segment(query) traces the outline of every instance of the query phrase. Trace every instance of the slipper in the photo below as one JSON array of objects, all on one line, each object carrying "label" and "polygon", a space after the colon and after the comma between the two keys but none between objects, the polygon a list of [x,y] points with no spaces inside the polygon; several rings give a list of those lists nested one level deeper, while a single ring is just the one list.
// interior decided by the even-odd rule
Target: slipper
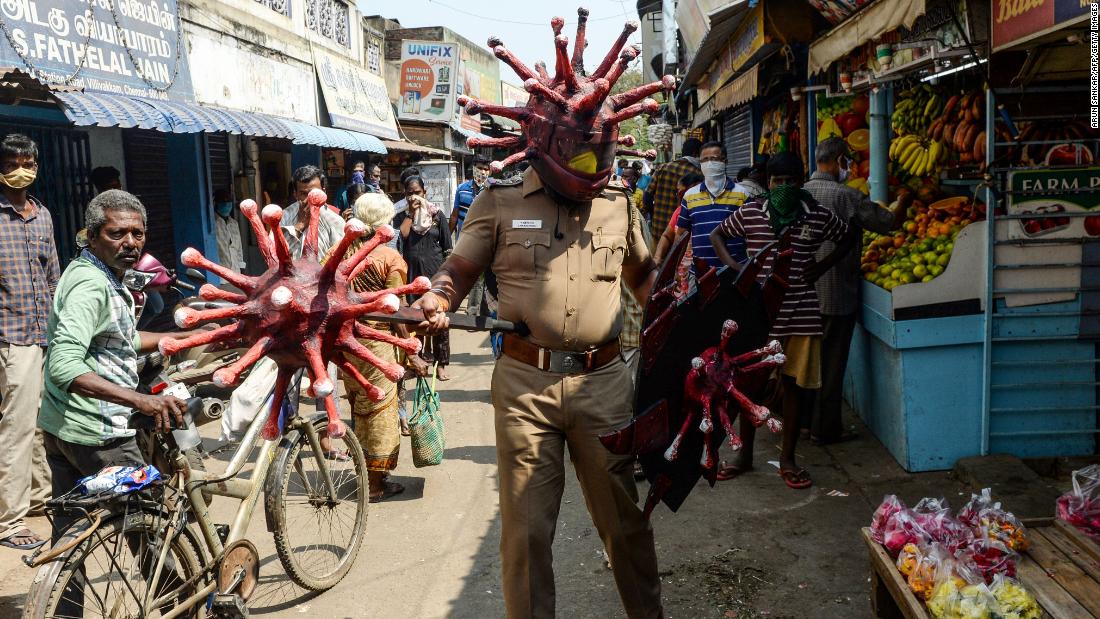
[{"label": "slipper", "polygon": [[801,468],[797,470],[779,470],[779,474],[788,487],[792,489],[805,489],[811,487],[813,482],[808,473],[805,469]]},{"label": "slipper", "polygon": [[815,435],[810,435],[810,440],[814,445],[823,446],[847,442],[858,439],[860,436],[858,432],[850,431],[844,431],[837,437],[833,439],[824,440]]},{"label": "slipper", "polygon": [[46,543],[46,539],[40,539],[36,542],[16,544],[10,540],[16,537],[38,537],[35,533],[25,528],[5,539],[0,541],[0,545],[9,548],[17,550],[32,550]]},{"label": "slipper", "polygon": [[717,481],[724,481],[731,480],[743,474],[755,469],[751,466],[746,468],[742,468],[736,465],[730,465],[723,461],[722,465],[717,474]]},{"label": "slipper", "polygon": [[335,450],[331,450],[324,452],[324,458],[329,461],[346,462],[351,461],[347,451],[337,449]]},{"label": "slipper", "polygon": [[404,485],[394,482],[383,482],[383,492],[377,495],[369,495],[369,503],[377,503],[402,493],[405,491]]}]

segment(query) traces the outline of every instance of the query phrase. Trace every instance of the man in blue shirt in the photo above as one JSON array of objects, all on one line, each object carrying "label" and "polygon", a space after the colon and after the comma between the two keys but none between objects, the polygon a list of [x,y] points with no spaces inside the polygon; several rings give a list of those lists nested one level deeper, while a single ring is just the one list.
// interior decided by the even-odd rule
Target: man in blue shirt
[{"label": "man in blue shirt", "polygon": [[[682,198],[677,227],[685,234],[691,234],[692,254],[716,269],[723,266],[711,244],[710,233],[743,204],[748,196],[747,190],[725,174],[726,154],[724,145],[718,142],[708,142],[702,146],[699,159],[704,176],[704,182],[687,190]],[[732,238],[727,240],[727,249],[732,257],[741,263],[746,257],[743,238]]]},{"label": "man in blue shirt", "polygon": [[462,225],[469,207],[480,192],[486,186],[490,171],[488,160],[479,156],[475,161],[472,173],[472,178],[461,184],[457,189],[450,219],[450,229],[455,235],[456,242],[461,230]]}]

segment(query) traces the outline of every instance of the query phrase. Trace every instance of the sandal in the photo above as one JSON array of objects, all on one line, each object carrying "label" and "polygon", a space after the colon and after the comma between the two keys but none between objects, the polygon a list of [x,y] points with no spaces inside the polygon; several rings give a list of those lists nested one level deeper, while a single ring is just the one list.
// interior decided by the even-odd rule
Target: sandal
[{"label": "sandal", "polygon": [[350,462],[350,456],[346,450],[335,449],[333,450],[325,451],[323,455],[325,460],[340,462]]},{"label": "sandal", "polygon": [[405,487],[399,483],[384,481],[382,487],[382,492],[378,494],[371,494],[369,497],[369,503],[377,503],[402,493],[405,491]]},{"label": "sandal", "polygon": [[811,487],[813,482],[808,473],[803,467],[796,470],[779,470],[779,474],[788,487],[792,489],[805,489]]},{"label": "sandal", "polygon": [[755,469],[751,466],[742,469],[739,465],[733,464],[727,464],[724,460],[716,476],[718,481],[726,481],[731,480],[743,474]]},{"label": "sandal", "polygon": [[[27,528],[23,529],[0,541],[0,545],[9,548],[17,550],[32,550],[46,543],[46,539],[39,538],[34,532]],[[17,544],[12,540],[16,538],[33,539],[38,541],[29,542],[21,544]]]}]

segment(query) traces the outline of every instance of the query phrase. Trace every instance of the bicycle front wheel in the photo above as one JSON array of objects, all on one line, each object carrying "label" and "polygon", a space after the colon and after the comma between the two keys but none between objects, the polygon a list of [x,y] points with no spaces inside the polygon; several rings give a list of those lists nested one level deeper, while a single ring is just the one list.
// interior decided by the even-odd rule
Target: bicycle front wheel
[{"label": "bicycle front wheel", "polygon": [[[151,513],[132,513],[126,516],[119,514],[107,516],[90,536],[58,559],[39,568],[28,594],[23,615],[24,619],[129,618],[158,616],[174,608],[204,585],[200,578],[194,583],[187,582],[201,571],[200,560],[189,531],[185,530],[170,540],[165,562],[158,573],[156,566],[163,547],[166,522]],[[56,546],[65,545],[85,532],[89,523],[85,521],[71,525]],[[203,604],[199,604],[185,617],[200,618]]]},{"label": "bicycle front wheel", "polygon": [[[333,441],[333,449],[347,452],[347,459],[324,459],[335,492],[331,496],[320,467],[319,455],[314,452],[305,433],[294,430],[287,433],[274,458],[272,474],[265,490],[265,508],[274,536],[277,553],[289,577],[301,587],[315,591],[327,590],[339,582],[350,569],[360,548],[366,527],[369,494],[364,453],[354,433],[349,430],[342,439]],[[312,422],[319,436],[325,436],[328,423],[323,414]]]}]

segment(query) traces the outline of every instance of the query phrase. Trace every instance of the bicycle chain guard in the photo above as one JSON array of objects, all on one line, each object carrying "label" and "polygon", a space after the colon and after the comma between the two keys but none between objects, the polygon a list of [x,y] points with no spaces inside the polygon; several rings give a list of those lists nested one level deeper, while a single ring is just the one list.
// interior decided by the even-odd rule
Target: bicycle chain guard
[{"label": "bicycle chain guard", "polygon": [[247,601],[255,591],[258,583],[260,559],[256,547],[246,539],[241,539],[231,544],[225,549],[223,557],[218,566],[217,583],[219,593],[229,593],[228,589],[235,588],[233,592],[240,597],[243,601]]}]

